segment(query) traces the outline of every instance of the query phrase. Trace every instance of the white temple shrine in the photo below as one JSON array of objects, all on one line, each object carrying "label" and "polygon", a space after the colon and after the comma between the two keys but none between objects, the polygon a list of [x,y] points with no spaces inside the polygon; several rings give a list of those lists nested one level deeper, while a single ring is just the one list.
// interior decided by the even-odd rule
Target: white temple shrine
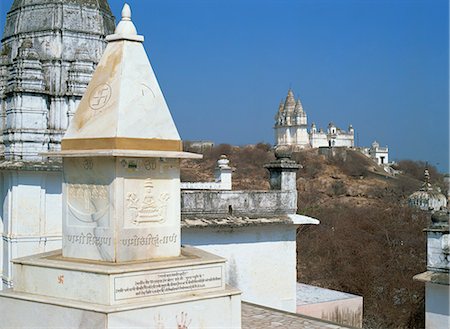
[{"label": "white temple shrine", "polygon": [[280,103],[278,111],[275,117],[275,147],[288,147],[293,151],[297,151],[303,149],[325,147],[354,147],[354,129],[351,124],[347,131],[342,130],[332,123],[329,123],[326,133],[323,129],[318,129],[314,122],[311,126],[310,130],[308,131],[307,115],[299,98],[295,100],[293,91],[289,89],[286,99]]}]

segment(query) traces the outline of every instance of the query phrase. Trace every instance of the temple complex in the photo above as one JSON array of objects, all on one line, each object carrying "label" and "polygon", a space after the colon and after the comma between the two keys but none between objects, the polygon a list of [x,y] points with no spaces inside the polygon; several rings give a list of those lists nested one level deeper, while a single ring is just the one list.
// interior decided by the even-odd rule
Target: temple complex
[{"label": "temple complex", "polygon": [[303,149],[325,147],[354,147],[354,128],[350,125],[347,131],[342,130],[332,123],[329,123],[326,133],[323,129],[318,129],[314,122],[311,126],[310,130],[308,131],[307,115],[299,98],[295,100],[293,91],[289,89],[286,99],[280,103],[278,111],[275,117],[275,147],[288,147],[293,151],[297,151]]}]

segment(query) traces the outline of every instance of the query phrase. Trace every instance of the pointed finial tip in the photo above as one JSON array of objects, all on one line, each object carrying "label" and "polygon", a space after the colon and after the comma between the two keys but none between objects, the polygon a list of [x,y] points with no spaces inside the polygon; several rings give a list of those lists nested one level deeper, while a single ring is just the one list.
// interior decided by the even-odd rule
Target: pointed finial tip
[{"label": "pointed finial tip", "polygon": [[122,10],[122,20],[131,20],[131,9],[128,3],[125,3]]}]

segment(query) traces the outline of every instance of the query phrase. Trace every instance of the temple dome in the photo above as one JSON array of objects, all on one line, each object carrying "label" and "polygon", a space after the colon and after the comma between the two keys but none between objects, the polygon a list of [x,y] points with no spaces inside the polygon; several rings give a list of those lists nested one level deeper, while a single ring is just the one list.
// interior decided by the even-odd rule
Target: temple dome
[{"label": "temple dome", "polygon": [[[107,0],[15,0],[10,10],[7,15],[4,32],[2,38],[2,45],[9,44],[12,40],[25,35],[39,33],[42,40],[47,31],[59,31],[63,34],[85,34],[93,36],[98,35],[104,37],[112,32],[115,26],[114,22],[115,20],[108,3]],[[54,17],[54,19],[49,19],[49,17]]]},{"label": "temple dome", "polygon": [[447,207],[447,200],[445,196],[437,189],[432,186],[429,181],[430,177],[428,170],[426,168],[424,175],[424,182],[420,190],[417,191],[410,195],[408,199],[408,203],[410,207],[418,208],[422,210],[430,211],[434,212],[446,207]]}]

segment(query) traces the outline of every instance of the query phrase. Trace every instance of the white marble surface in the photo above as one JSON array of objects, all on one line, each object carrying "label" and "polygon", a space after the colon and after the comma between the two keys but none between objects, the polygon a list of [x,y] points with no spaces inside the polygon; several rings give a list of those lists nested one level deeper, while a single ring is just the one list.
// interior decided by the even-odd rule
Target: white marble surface
[{"label": "white marble surface", "polygon": [[115,157],[140,157],[144,158],[148,157],[159,158],[182,158],[199,159],[204,158],[202,154],[191,153],[189,152],[167,151],[138,150],[107,150],[100,149],[96,150],[90,150],[76,151],[72,150],[56,152],[44,152],[40,154],[47,157],[57,158],[64,157],[104,157],[108,156]]},{"label": "white marble surface", "polygon": [[33,328],[49,328],[54,329],[68,328],[91,329],[95,328],[116,329],[130,328],[155,329],[163,329],[180,328],[185,329],[206,328],[241,329],[241,302],[240,297],[234,290],[230,290],[221,295],[201,294],[193,298],[188,298],[173,300],[168,303],[163,303],[150,305],[145,303],[133,304],[127,308],[117,308],[113,307],[99,308],[96,304],[84,303],[80,304],[67,302],[61,299],[41,297],[8,292],[0,293],[0,309],[8,309],[8,312],[2,312],[2,328],[26,329]]},{"label": "white marble surface", "polygon": [[190,303],[176,303],[148,309],[146,308],[111,314],[108,318],[108,328],[114,329],[134,327],[135,328],[143,328],[168,329],[172,328],[189,329],[199,328],[234,329],[241,328],[241,314],[240,297],[235,295],[234,296],[195,301]]},{"label": "white marble surface", "polygon": [[64,160],[63,255],[67,257],[118,262],[179,256],[180,251],[180,196],[179,159],[137,158],[106,158],[69,158]]},{"label": "white marble surface", "polygon": [[0,309],[9,311],[7,312],[2,312],[2,316],[1,327],[7,329],[11,329],[50,328],[59,329],[64,328],[71,329],[106,328],[107,319],[105,314],[93,312],[72,308],[63,307],[54,305],[11,298],[5,298],[0,296]]},{"label": "white marble surface", "polygon": [[4,238],[0,246],[0,260],[2,280],[5,287],[11,286],[13,275],[11,259],[61,248],[61,173],[52,171],[29,171],[5,170],[0,176],[0,193],[2,202],[0,206],[1,218],[0,232]]},{"label": "white marble surface", "polygon": [[107,305],[127,304],[144,301],[160,301],[169,297],[173,298],[211,292],[223,292],[225,288],[225,259],[194,248],[183,248],[183,252],[181,257],[165,260],[158,260],[150,262],[140,262],[116,264],[105,262],[101,263],[66,259],[61,257],[60,253],[54,252],[22,258],[14,261],[15,279],[13,291],[69,300]]},{"label": "white marble surface", "polygon": [[106,138],[117,137],[174,140],[181,140],[146,53],[141,41],[132,41],[126,38],[118,38],[110,41],[97,68],[66,133],[64,139],[85,138]]},{"label": "white marble surface", "polygon": [[226,258],[226,283],[242,291],[242,300],[291,312],[296,312],[296,280],[297,276],[296,267],[297,262],[296,251],[296,225],[282,225],[266,225],[238,228],[221,228],[207,227],[199,229],[183,228],[183,244],[191,244],[201,249]]},{"label": "white marble surface", "polygon": [[427,267],[429,268],[449,271],[450,269],[449,242],[450,234],[444,234],[441,232],[436,232],[429,231],[427,234]]}]

